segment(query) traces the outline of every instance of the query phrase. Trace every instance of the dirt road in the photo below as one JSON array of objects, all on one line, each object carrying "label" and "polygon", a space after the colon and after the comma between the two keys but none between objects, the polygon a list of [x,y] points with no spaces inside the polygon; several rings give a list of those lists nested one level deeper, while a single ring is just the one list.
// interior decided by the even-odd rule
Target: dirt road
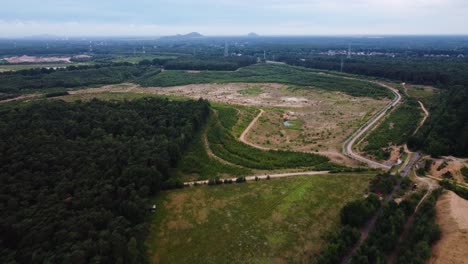
[{"label": "dirt road", "polygon": [[429,112],[428,111],[425,107],[423,103],[420,101],[418,101],[424,113],[424,116],[420,123],[414,132],[413,135],[415,135],[425,122],[429,116]]},{"label": "dirt road", "polygon": [[353,147],[357,139],[358,139],[371,128],[388,113],[390,109],[396,106],[401,100],[401,96],[398,90],[385,84],[377,82],[373,82],[390,90],[395,94],[395,98],[377,114],[367,122],[360,128],[349,138],[343,143],[343,147],[342,151],[344,155],[365,163],[374,168],[378,168],[386,170],[390,170],[392,166],[385,165],[369,159],[362,156],[358,154],[353,151]]},{"label": "dirt road", "polygon": [[[329,171],[309,171],[307,172],[297,172],[291,173],[271,174],[257,175],[247,176],[245,177],[246,181],[255,181],[256,178],[260,179],[259,180],[268,178],[268,176],[272,179],[277,178],[281,178],[299,176],[306,176],[329,174]],[[202,180],[200,181],[185,182],[184,185],[187,186],[191,186],[196,184],[200,184],[200,185],[204,184],[208,184],[208,180]],[[236,178],[225,179],[227,180],[232,180],[234,183],[236,180]]]},{"label": "dirt road", "polygon": [[261,116],[263,115],[264,111],[263,109],[260,109],[260,113],[255,117],[243,132],[239,138],[239,140],[245,144],[246,144],[255,148],[268,151],[268,150],[272,150],[272,149],[260,146],[257,145],[252,143],[247,140],[246,141],[246,136],[255,125]]}]

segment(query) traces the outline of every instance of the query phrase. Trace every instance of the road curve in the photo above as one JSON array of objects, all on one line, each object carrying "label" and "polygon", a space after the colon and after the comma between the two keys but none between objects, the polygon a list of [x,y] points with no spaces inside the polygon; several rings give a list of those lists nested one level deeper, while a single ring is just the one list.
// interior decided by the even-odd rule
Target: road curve
[{"label": "road curve", "polygon": [[246,141],[246,137],[249,132],[254,126],[262,115],[263,115],[264,111],[263,109],[260,109],[260,113],[254,118],[243,132],[239,138],[239,140],[243,143],[251,146],[255,148],[267,151],[272,149],[270,149],[265,147],[259,146],[250,142],[247,139]]},{"label": "road curve", "polygon": [[402,98],[398,90],[385,84],[378,82],[372,82],[390,90],[394,93],[395,97],[391,102],[387,105],[372,118],[368,121],[360,128],[347,139],[343,144],[342,150],[343,154],[349,157],[367,164],[373,168],[378,168],[386,170],[390,170],[392,166],[385,165],[369,159],[362,156],[358,154],[353,151],[353,147],[357,139],[359,138],[371,128],[381,119],[388,113],[390,109],[396,106],[400,102]]}]

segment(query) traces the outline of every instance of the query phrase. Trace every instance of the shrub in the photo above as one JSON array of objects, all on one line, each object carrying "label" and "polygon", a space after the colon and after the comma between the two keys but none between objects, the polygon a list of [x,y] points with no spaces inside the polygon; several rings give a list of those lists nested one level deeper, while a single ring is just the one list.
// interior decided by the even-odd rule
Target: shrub
[{"label": "shrub", "polygon": [[239,177],[237,178],[236,179],[236,183],[242,183],[246,182],[246,178],[244,177]]}]

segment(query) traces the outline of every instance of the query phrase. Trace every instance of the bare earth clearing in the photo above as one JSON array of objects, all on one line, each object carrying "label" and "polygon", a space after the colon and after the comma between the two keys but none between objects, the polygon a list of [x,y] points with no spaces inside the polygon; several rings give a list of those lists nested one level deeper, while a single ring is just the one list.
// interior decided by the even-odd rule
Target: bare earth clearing
[{"label": "bare earth clearing", "polygon": [[[441,179],[445,179],[443,175],[447,173],[448,172],[450,172],[453,178],[451,179],[464,184],[465,181],[460,169],[464,168],[463,167],[467,166],[467,162],[460,159],[449,157],[445,157],[447,158],[439,159],[433,159],[428,162],[432,161],[434,162],[432,166],[431,167],[430,175],[437,178]],[[447,165],[439,170],[438,170],[445,161]]]},{"label": "bare earth clearing", "polygon": [[468,201],[461,198],[452,192],[446,192],[439,200],[436,205],[437,213],[437,222],[440,226],[442,231],[441,240],[436,243],[433,248],[433,256],[429,262],[430,263],[439,263],[443,264],[450,263],[468,263]]},{"label": "bare earth clearing", "polygon": [[203,98],[214,102],[261,107],[265,111],[245,137],[245,141],[250,142],[261,149],[278,149],[309,152],[315,152],[329,157],[332,161],[356,166],[356,161],[350,159],[341,154],[341,144],[345,139],[379,110],[390,101],[386,100],[378,100],[362,97],[353,97],[342,93],[325,91],[314,89],[296,89],[287,85],[270,83],[255,84],[235,83],[227,84],[199,84],[161,88],[155,87],[144,88],[131,84],[110,85],[92,89],[88,89],[71,92],[73,94],[112,92],[124,92],[145,93],[188,97],[196,99]]}]

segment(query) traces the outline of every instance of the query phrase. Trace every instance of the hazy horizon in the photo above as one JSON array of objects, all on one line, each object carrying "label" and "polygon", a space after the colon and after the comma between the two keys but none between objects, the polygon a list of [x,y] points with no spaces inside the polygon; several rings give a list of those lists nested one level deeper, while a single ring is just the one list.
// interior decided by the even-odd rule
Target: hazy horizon
[{"label": "hazy horizon", "polygon": [[87,0],[80,1],[60,0],[41,1],[33,0],[18,0],[13,2],[3,3],[0,12],[0,36],[4,38],[31,36],[47,34],[59,36],[127,36],[162,36],[198,32],[207,36],[239,36],[252,32],[266,36],[315,36],[388,35],[468,35],[468,15],[468,2],[461,0],[417,0],[411,1],[395,0],[293,0],[285,2],[276,0],[236,0],[207,0],[193,1],[183,0],[175,2],[167,0],[154,1],[146,0],[127,1],[119,0],[105,0],[98,2]]}]

